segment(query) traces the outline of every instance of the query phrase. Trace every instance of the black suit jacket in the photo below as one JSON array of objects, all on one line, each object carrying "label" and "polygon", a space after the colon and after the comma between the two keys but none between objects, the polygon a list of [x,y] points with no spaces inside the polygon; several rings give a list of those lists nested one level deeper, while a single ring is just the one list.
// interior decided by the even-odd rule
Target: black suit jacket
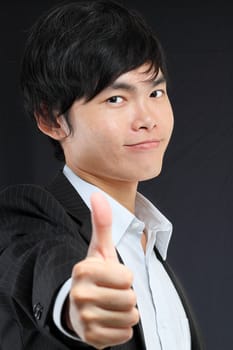
[{"label": "black suit jacket", "polygon": [[[0,196],[0,350],[19,350],[23,349],[42,350],[91,349],[93,348],[81,342],[71,340],[61,334],[54,325],[52,319],[52,309],[57,292],[63,283],[70,277],[73,265],[85,258],[91,236],[91,223],[89,210],[75,190],[61,172],[47,188],[33,185],[19,185],[10,187],[2,192]],[[181,297],[190,323],[192,339],[192,350],[199,350],[203,349],[199,339],[198,331],[188,304],[183,292],[174,275],[166,263],[161,260],[173,281]],[[128,343],[110,348],[117,350],[145,350],[145,344],[141,324],[134,326],[134,336]]]}]

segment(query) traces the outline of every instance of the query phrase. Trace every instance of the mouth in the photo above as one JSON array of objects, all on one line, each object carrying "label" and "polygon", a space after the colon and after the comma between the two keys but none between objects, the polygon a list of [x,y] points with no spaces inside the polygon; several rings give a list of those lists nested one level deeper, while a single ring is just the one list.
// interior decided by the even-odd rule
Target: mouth
[{"label": "mouth", "polygon": [[141,150],[146,150],[158,148],[161,142],[161,140],[146,140],[144,141],[132,144],[126,144],[125,146],[130,149]]}]

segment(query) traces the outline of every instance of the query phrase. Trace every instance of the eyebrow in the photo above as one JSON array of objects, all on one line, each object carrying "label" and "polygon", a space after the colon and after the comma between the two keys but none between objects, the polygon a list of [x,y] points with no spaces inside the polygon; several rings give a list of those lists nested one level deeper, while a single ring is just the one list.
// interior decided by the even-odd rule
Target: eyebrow
[{"label": "eyebrow", "polygon": [[[116,90],[121,89],[128,91],[132,91],[132,92],[136,90],[136,86],[128,83],[122,82],[118,81],[120,82],[114,81],[108,88],[108,89],[112,89]],[[163,75],[156,79],[149,79],[141,82],[146,83],[147,83],[153,87],[155,87],[163,83],[166,83],[166,80],[164,76]]]}]

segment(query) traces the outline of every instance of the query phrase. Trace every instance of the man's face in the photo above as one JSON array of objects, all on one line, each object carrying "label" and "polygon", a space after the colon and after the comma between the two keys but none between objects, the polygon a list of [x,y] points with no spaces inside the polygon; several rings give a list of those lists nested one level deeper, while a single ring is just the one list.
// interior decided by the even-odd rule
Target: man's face
[{"label": "man's face", "polygon": [[112,183],[115,181],[136,182],[152,178],[158,175],[161,170],[163,157],[173,129],[173,115],[171,107],[166,91],[166,84],[160,71],[155,80],[152,80],[152,73],[146,73],[147,64],[123,74],[109,87],[100,92],[95,98],[86,103],[82,100],[75,101],[70,110],[69,117],[73,132],[62,141],[67,165],[77,174],[87,180],[94,179],[97,185],[99,180]]}]

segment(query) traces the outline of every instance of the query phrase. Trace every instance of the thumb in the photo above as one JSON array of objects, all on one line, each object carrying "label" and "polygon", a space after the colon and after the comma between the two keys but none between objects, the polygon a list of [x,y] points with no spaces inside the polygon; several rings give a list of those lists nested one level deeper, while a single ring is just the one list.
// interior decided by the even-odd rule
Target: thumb
[{"label": "thumb", "polygon": [[91,195],[92,221],[92,236],[87,255],[89,257],[100,257],[104,259],[109,259],[118,261],[116,251],[113,243],[112,236],[112,211],[109,203],[104,195],[98,192]]}]

